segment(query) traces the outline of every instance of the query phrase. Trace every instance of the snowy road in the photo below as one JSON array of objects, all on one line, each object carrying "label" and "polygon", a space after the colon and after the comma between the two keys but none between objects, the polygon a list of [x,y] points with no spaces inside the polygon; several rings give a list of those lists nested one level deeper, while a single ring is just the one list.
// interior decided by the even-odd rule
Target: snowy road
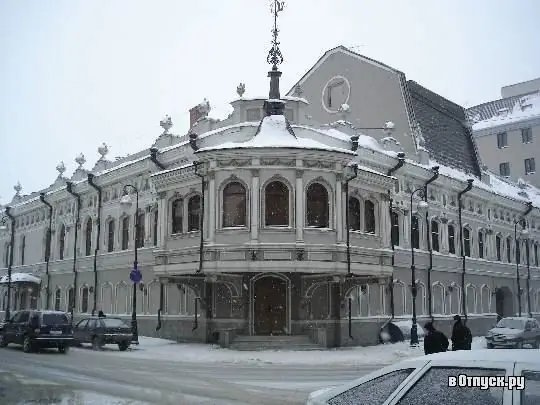
[{"label": "snowy road", "polygon": [[200,364],[161,360],[121,357],[107,351],[97,352],[87,349],[72,349],[68,355],[61,355],[54,351],[37,354],[25,354],[17,346],[0,350],[0,368],[6,372],[53,382],[74,390],[85,390],[133,400],[145,401],[151,404],[221,405],[274,404],[304,404],[309,392],[321,388],[356,378],[380,367],[376,365],[316,365],[241,364],[206,363]]}]

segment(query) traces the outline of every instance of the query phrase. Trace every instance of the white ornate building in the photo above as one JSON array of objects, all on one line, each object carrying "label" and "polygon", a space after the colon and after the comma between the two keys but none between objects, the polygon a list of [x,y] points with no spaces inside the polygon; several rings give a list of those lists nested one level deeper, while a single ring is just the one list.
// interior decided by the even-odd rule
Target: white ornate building
[{"label": "white ornate building", "polygon": [[[445,328],[454,313],[466,313],[473,333],[484,333],[498,315],[540,313],[540,213],[536,207],[525,216],[525,234],[519,221],[530,203],[540,208],[540,190],[526,184],[513,184],[481,169],[462,108],[412,82],[406,82],[402,73],[341,48],[327,60],[317,64],[295,89],[296,96],[279,97],[279,71],[272,69],[270,98],[245,98],[245,86],[240,84],[232,115],[221,121],[208,118],[209,105],[204,103],[192,110],[192,128],[182,137],[169,133],[173,123],[168,116],[161,123],[164,131],[148,150],[110,162],[106,144],[99,147],[100,159],[87,171],[84,156],[77,157],[78,169],[68,179],[63,163],[56,166],[59,174],[53,185],[25,196],[19,183],[8,211],[14,222],[11,310],[33,307],[74,310],[76,316],[98,310],[130,318],[132,286],[129,278],[136,242],[143,279],[137,291],[139,333],[183,340],[209,341],[242,335],[303,334],[322,345],[375,343],[380,327],[390,319],[411,319],[412,309],[411,247],[415,248],[416,311],[420,321],[431,316]],[[334,111],[325,104],[324,112],[330,119],[317,123],[319,86],[326,101],[325,84],[337,76],[344,77],[350,89],[333,97],[345,97]],[[2,254],[2,311],[6,308],[11,229],[0,234]],[[363,70],[380,92],[372,98],[354,90],[354,78],[346,78],[343,72]],[[364,131],[352,123],[359,104],[364,115],[387,115],[388,124]],[[120,204],[126,183],[135,186],[139,193],[139,212],[133,206],[126,212]],[[415,193],[411,207],[411,192],[424,188],[436,165],[440,174],[427,188],[427,213]],[[468,179],[474,179],[471,190],[462,195],[463,250],[458,219],[458,194],[466,189]],[[444,142],[462,145],[455,153],[441,151]],[[133,229],[136,217],[141,225],[138,236]],[[298,96],[301,92],[316,94],[306,99]],[[49,252],[48,223],[52,223]],[[462,250],[466,271],[462,277]],[[161,328],[156,332],[159,311]],[[452,124],[458,129],[446,132]]]}]

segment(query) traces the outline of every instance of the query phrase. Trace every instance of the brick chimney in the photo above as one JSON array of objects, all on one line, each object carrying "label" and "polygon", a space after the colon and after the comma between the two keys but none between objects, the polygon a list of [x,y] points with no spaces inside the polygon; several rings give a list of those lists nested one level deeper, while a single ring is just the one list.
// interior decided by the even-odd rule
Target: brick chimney
[{"label": "brick chimney", "polygon": [[190,127],[191,129],[194,125],[203,115],[199,106],[200,105],[197,105],[189,110],[190,116]]}]

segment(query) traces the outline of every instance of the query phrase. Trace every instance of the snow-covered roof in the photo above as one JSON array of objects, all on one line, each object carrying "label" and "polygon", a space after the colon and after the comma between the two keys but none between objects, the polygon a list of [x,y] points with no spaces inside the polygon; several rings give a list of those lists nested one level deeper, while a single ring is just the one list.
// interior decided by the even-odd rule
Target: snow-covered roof
[{"label": "snow-covered roof", "polygon": [[[540,118],[540,93],[532,94],[519,97],[513,98],[511,106],[499,109],[497,113],[486,119],[478,121],[474,123],[472,127],[474,131],[478,131],[482,130],[511,124],[536,118]],[[471,120],[476,121],[474,113],[471,113]]]},{"label": "snow-covered roof", "polygon": [[[37,277],[27,273],[12,273],[11,276],[11,281],[12,283],[19,282],[26,282],[35,283],[39,284],[41,282],[40,278]],[[0,284],[4,284],[8,283],[9,280],[8,275],[6,275],[0,278]]]},{"label": "snow-covered roof", "polygon": [[[305,98],[293,96],[282,96],[280,101],[295,101],[300,102],[305,104],[309,104],[309,103]],[[233,103],[239,101],[256,101],[258,100],[265,101],[269,98],[267,96],[263,97],[246,97],[242,96],[242,97],[236,99],[231,102]]]}]

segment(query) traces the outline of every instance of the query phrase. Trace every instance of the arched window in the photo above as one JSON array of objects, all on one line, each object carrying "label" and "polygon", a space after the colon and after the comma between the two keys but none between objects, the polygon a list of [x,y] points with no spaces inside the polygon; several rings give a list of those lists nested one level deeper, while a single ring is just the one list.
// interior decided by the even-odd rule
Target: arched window
[{"label": "arched window", "polygon": [[506,239],[506,250],[507,262],[510,263],[512,262],[511,253],[511,248],[512,240],[510,237]]},{"label": "arched window", "polygon": [[478,250],[479,258],[484,258],[484,252],[485,248],[484,241],[484,235],[482,231],[479,231],[478,234]]},{"label": "arched window", "polygon": [[139,212],[136,217],[136,232],[135,241],[138,249],[144,247],[145,229],[145,213],[143,212]]},{"label": "arched window", "polygon": [[178,234],[183,232],[183,199],[176,199],[172,204],[172,231],[171,229],[172,234]]},{"label": "arched window", "polygon": [[520,264],[521,262],[521,245],[520,247],[521,242],[518,238],[515,243],[515,258],[516,264]]},{"label": "arched window", "polygon": [[130,220],[128,216],[127,216],[123,218],[122,223],[122,231],[121,246],[122,250],[127,250],[129,246],[129,234]]},{"label": "arched window", "polygon": [[354,197],[350,197],[348,205],[349,213],[349,229],[355,231],[359,231],[361,227],[360,220],[360,203],[358,199]]},{"label": "arched window", "polygon": [[307,224],[308,227],[323,228],[329,228],[329,198],[327,189],[321,183],[312,183],[308,188],[306,194]]},{"label": "arched window", "polygon": [[155,212],[154,210],[153,227],[153,245],[156,246],[157,246],[158,242],[158,210],[156,210]]},{"label": "arched window", "polygon": [[415,250],[420,248],[420,233],[419,224],[420,222],[418,216],[414,215],[413,217],[412,215],[411,228],[411,240],[412,246]]},{"label": "arched window", "polygon": [[107,236],[107,251],[109,252],[113,252],[114,250],[115,229],[115,221],[111,219],[108,223]]},{"label": "arched window", "polygon": [[286,185],[279,181],[271,181],[265,188],[265,226],[289,226],[289,191]]},{"label": "arched window", "polygon": [[201,199],[200,195],[195,195],[190,198],[188,202],[188,232],[196,231],[200,230]]},{"label": "arched window", "polygon": [[391,240],[393,245],[395,246],[399,246],[400,244],[400,231],[399,220],[399,216],[397,212],[392,212],[391,215]]},{"label": "arched window", "polygon": [[496,257],[498,262],[502,261],[502,251],[501,253],[502,247],[501,235],[496,235],[495,243],[496,251]]},{"label": "arched window", "polygon": [[65,248],[65,244],[66,232],[65,225],[62,224],[60,229],[59,238],[59,259],[62,260],[64,259]]},{"label": "arched window", "polygon": [[455,239],[455,229],[453,225],[448,225],[448,239],[449,253],[451,254],[455,254],[456,252]]},{"label": "arched window", "polygon": [[85,232],[85,255],[87,256],[91,255],[92,243],[92,219],[88,218],[86,225]]},{"label": "arched window", "polygon": [[534,246],[534,253],[535,259],[534,257],[535,266],[537,267],[539,266],[539,262],[540,258],[539,257],[538,244],[537,242]]},{"label": "arched window", "polygon": [[471,255],[471,238],[470,229],[467,228],[463,228],[463,236],[464,252],[464,256],[470,257]]},{"label": "arched window", "polygon": [[433,220],[431,222],[431,246],[433,251],[439,252],[440,248],[439,243],[439,224],[437,221]]},{"label": "arched window", "polygon": [[364,212],[365,228],[365,232],[368,233],[375,233],[376,228],[375,207],[374,203],[370,200],[366,200],[364,203]]},{"label": "arched window", "polygon": [[247,212],[247,197],[245,188],[240,182],[231,182],[223,189],[223,227],[233,227],[246,226],[247,224],[246,216]]},{"label": "arched window", "polygon": [[60,311],[61,307],[61,291],[58,287],[55,292],[55,311]]},{"label": "arched window", "polygon": [[88,312],[89,294],[89,290],[87,286],[83,287],[81,297],[81,311],[82,313],[86,313]]},{"label": "arched window", "polygon": [[74,301],[74,289],[75,288],[71,287],[68,289],[67,300],[67,311],[71,311],[74,307],[75,302]]},{"label": "arched window", "polygon": [[22,236],[21,241],[21,265],[24,265],[25,263],[25,255],[26,241],[26,237],[24,236]]}]

